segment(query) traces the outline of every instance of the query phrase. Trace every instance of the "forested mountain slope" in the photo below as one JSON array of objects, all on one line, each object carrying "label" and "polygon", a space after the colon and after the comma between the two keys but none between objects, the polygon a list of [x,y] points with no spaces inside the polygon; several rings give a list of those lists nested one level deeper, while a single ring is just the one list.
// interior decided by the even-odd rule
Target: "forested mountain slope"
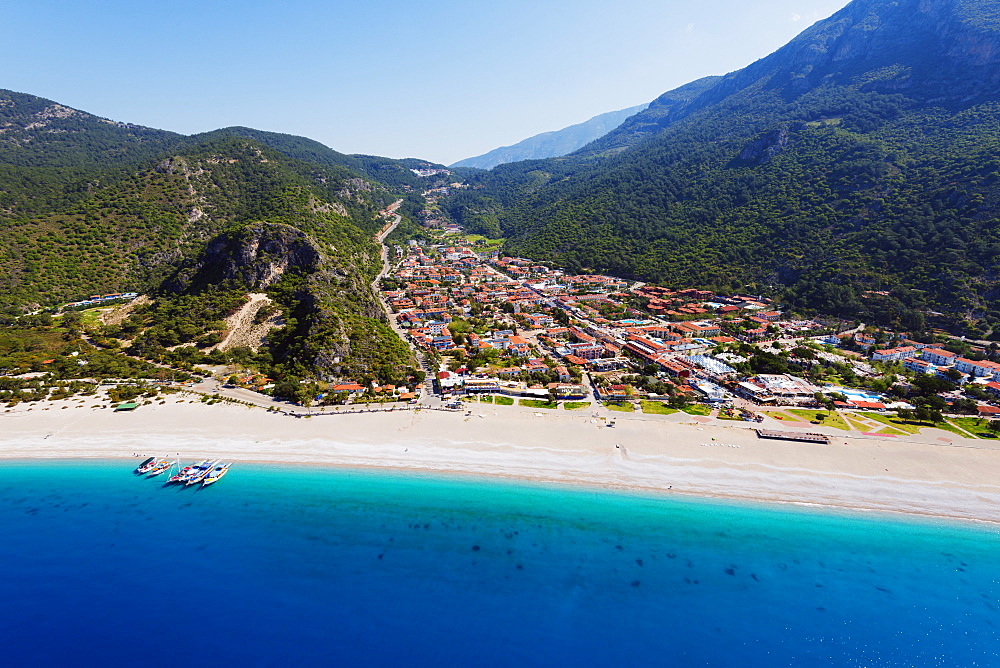
[{"label": "forested mountain slope", "polygon": [[13,216],[56,208],[85,196],[93,181],[108,182],[151,159],[182,139],[183,135],[105,119],[35,96],[0,89],[0,217]]},{"label": "forested mountain slope", "polygon": [[[126,329],[114,331],[134,354],[152,357],[181,344],[210,346],[222,320],[242,304],[248,292],[268,292],[284,316],[285,327],[269,336],[268,359],[274,373],[404,381],[414,361],[408,348],[390,329],[370,285],[380,268],[380,249],[372,236],[386,222],[378,213],[398,196],[384,185],[337,163],[336,152],[307,154],[308,139],[248,131],[223,131],[188,137],[108,122],[28,95],[7,106],[10,141],[0,146],[0,161],[11,178],[0,181],[9,205],[0,218],[0,299],[10,312],[52,306],[96,294],[135,291],[151,295],[153,302],[136,310]],[[31,195],[32,184],[38,184],[45,197]]]},{"label": "forested mountain slope", "polygon": [[242,137],[274,149],[287,157],[321,166],[346,168],[397,191],[407,188],[419,190],[427,183],[411,171],[412,167],[444,167],[438,164],[413,159],[398,160],[376,156],[343,154],[309,138],[242,127],[232,127],[190,136],[106,119],[36,96],[0,89],[0,219],[54,210],[74,202],[90,193],[146,166],[155,159],[192,149],[208,142],[228,137]]},{"label": "forested mountain slope", "polygon": [[443,165],[415,159],[400,160],[368,155],[351,155],[340,153],[317,141],[305,137],[264,131],[243,127],[230,127],[199,135],[193,135],[189,140],[197,143],[211,138],[235,136],[248,138],[274,149],[291,158],[324,166],[345,167],[395,190],[406,187],[419,190],[426,185],[426,181],[410,170],[414,168],[443,168]]},{"label": "forested mountain slope", "polygon": [[448,202],[451,215],[467,227],[508,236],[508,252],[558,261],[574,269],[590,268],[671,284],[775,292],[797,307],[850,316],[872,317],[917,329],[929,319],[973,332],[1000,322],[997,306],[1000,182],[1000,0],[857,0],[831,18],[817,23],[776,53],[726,77],[702,80],[667,94],[607,136],[566,158],[503,166],[471,178],[471,187]]}]

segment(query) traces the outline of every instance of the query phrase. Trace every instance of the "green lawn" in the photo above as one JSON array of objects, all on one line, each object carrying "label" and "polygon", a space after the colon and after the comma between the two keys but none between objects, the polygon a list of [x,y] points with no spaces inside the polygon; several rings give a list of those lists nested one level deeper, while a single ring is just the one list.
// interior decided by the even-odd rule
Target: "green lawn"
[{"label": "green lawn", "polygon": [[964,417],[960,418],[949,418],[948,421],[954,424],[979,438],[996,439],[1000,434],[992,432],[988,429],[989,420],[972,417]]},{"label": "green lawn", "polygon": [[[907,434],[918,434],[922,428],[931,427],[944,430],[955,434],[964,438],[968,438],[968,435],[956,426],[947,422],[941,423],[917,422],[913,421],[904,421],[893,415],[887,415],[865,412],[865,416],[882,423],[894,430],[898,430]],[[976,418],[958,418],[959,421],[968,419],[974,422]]]},{"label": "green lawn", "polygon": [[[839,413],[835,411],[831,411],[804,409],[791,409],[786,412],[809,422],[818,421],[820,425],[836,428],[846,431],[850,431],[850,427]],[[823,419],[819,420],[820,415]]]},{"label": "green lawn", "polygon": [[678,412],[678,410],[670,407],[661,402],[644,400],[639,402],[643,413],[651,414],[668,415]]},{"label": "green lawn", "polygon": [[569,410],[578,410],[588,406],[590,406],[590,402],[564,402],[563,405],[564,409]]},{"label": "green lawn", "polygon": [[707,416],[712,412],[712,407],[706,404],[691,404],[684,407],[682,410],[686,413],[697,416]]},{"label": "green lawn", "polygon": [[558,407],[558,403],[554,402],[532,399],[519,399],[519,405],[527,407],[536,408],[554,409]]},{"label": "green lawn", "polygon": [[922,427],[927,425],[919,425],[915,423],[901,421],[894,415],[889,415],[869,412],[865,412],[861,414],[868,418],[881,423],[892,429],[908,434],[917,434]]},{"label": "green lawn", "polygon": [[494,397],[490,395],[480,395],[479,399],[480,403],[490,403],[490,404],[494,403]]},{"label": "green lawn", "polygon": [[800,422],[799,418],[782,411],[763,411],[762,414],[769,417],[779,420],[793,422]]},{"label": "green lawn", "polygon": [[632,404],[628,402],[616,403],[610,403],[610,402],[603,405],[610,410],[614,411],[623,412],[633,412],[634,408]]},{"label": "green lawn", "polygon": [[465,237],[472,245],[480,243],[487,245],[499,245],[503,243],[505,239],[491,239],[482,235],[474,234],[466,234]]},{"label": "green lawn", "polygon": [[854,429],[861,432],[869,432],[874,430],[875,428],[865,424],[856,419],[852,419],[848,416],[844,416],[844,418],[849,425]]},{"label": "green lawn", "polygon": [[504,396],[496,396],[495,403],[499,405],[513,405],[514,399],[510,397]]}]

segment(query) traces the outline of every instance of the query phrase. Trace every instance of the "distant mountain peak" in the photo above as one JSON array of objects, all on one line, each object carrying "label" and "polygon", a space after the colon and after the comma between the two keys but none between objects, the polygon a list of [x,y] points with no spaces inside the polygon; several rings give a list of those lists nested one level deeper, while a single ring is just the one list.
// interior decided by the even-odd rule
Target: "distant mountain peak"
[{"label": "distant mountain peak", "polygon": [[455,162],[451,167],[471,167],[485,169],[490,169],[498,165],[517,161],[558,157],[571,153],[609,132],[621,124],[627,118],[645,109],[649,104],[643,104],[625,109],[601,114],[581,123],[558,130],[541,133],[510,146],[497,148],[482,155]]},{"label": "distant mountain peak", "polygon": [[856,0],[828,18],[818,22],[769,55],[727,75],[698,80],[662,95],[610,133],[573,154],[556,160],[511,165],[468,177],[470,188],[454,194],[446,204],[450,215],[467,229],[506,238],[505,253],[561,264],[571,271],[602,271],[641,280],[717,290],[766,288],[802,313],[819,312],[916,331],[939,326],[980,338],[989,331],[1000,337],[1000,247],[995,243],[1000,205],[1000,0]]}]

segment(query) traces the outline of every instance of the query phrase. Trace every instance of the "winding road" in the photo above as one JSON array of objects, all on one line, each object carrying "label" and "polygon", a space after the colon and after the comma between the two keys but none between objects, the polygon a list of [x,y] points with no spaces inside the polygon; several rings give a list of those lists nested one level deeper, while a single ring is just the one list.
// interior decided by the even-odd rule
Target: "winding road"
[{"label": "winding road", "polygon": [[[412,344],[409,339],[408,333],[398,325],[388,304],[385,300],[379,285],[381,279],[388,275],[391,269],[388,252],[388,248],[385,243],[385,239],[394,231],[401,221],[401,215],[394,213],[404,200],[399,200],[385,209],[394,215],[394,221],[375,236],[376,241],[381,245],[382,268],[372,283],[372,288],[385,313],[388,324],[402,341],[406,342],[415,356],[419,365],[424,369],[426,375],[419,401],[421,405],[429,405],[433,396],[433,378],[434,370],[428,364],[421,350]],[[442,403],[439,399],[436,403]]]}]

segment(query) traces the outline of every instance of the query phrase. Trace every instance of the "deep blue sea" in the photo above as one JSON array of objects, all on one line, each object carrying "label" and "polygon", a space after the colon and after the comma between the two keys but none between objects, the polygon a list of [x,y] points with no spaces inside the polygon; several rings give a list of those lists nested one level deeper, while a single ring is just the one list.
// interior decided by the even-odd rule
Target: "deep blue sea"
[{"label": "deep blue sea", "polygon": [[224,480],[207,489],[175,488],[130,473],[136,461],[0,462],[0,664],[7,666],[86,665],[577,666],[1000,666],[1000,532],[991,527],[667,497],[661,498],[473,479],[238,463]]}]

